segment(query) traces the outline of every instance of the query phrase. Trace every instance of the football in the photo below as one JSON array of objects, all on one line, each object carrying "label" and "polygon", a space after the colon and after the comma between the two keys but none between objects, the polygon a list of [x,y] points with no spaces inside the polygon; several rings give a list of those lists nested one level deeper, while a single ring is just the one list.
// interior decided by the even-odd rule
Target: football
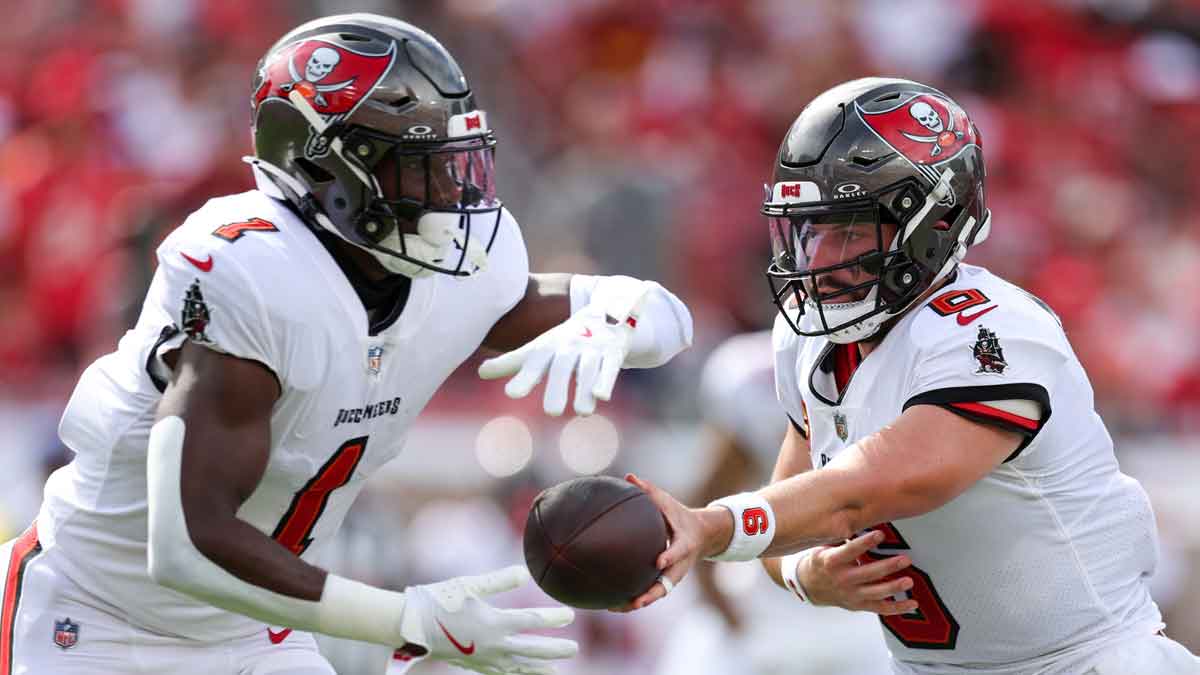
[{"label": "football", "polygon": [[588,476],[567,481],[546,489],[535,498],[528,515],[523,540],[526,564],[537,584],[549,595],[564,604],[583,609],[605,609],[621,606],[649,589],[660,575],[654,561],[667,545],[667,527],[662,515],[647,495],[636,486],[611,476]]}]

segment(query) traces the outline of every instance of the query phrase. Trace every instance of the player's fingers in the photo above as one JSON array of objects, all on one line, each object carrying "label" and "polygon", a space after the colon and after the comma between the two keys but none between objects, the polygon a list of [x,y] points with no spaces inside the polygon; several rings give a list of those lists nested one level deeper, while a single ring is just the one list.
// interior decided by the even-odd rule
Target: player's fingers
[{"label": "player's fingers", "polygon": [[865,600],[871,601],[888,599],[912,588],[913,582],[911,578],[906,576],[884,582],[862,586],[858,590],[859,597]]},{"label": "player's fingers", "polygon": [[511,398],[521,398],[529,394],[542,378],[553,356],[553,351],[549,349],[538,348],[530,351],[519,371],[505,386],[505,393]]},{"label": "player's fingers", "polygon": [[834,565],[842,565],[851,563],[865,553],[883,541],[883,532],[872,530],[856,537],[843,544],[835,547],[826,554],[827,562]]},{"label": "player's fingers", "polygon": [[535,343],[531,342],[517,349],[486,360],[479,365],[478,372],[479,377],[483,379],[495,379],[512,375],[518,372],[527,356],[534,348]]},{"label": "player's fingers", "polygon": [[486,574],[464,578],[467,585],[476,595],[485,596],[501,593],[515,589],[532,580],[530,573],[525,565],[514,565]]},{"label": "player's fingers", "polygon": [[643,594],[635,598],[625,605],[611,610],[615,612],[626,613],[638,610],[650,605],[665,596],[665,592],[660,584],[655,584]]},{"label": "player's fingers", "polygon": [[592,391],[595,398],[602,401],[609,401],[611,397],[625,355],[623,351],[618,349],[608,349],[603,353],[601,365]]},{"label": "player's fingers", "polygon": [[532,659],[564,659],[574,657],[579,651],[577,643],[573,640],[535,635],[515,635],[505,638],[504,643],[506,649],[512,653],[519,656]]},{"label": "player's fingers", "polygon": [[849,569],[845,575],[846,582],[851,585],[861,585],[885,578],[910,566],[912,560],[906,555],[896,555]]},{"label": "player's fingers", "polygon": [[585,416],[593,414],[596,408],[596,400],[593,394],[593,390],[598,376],[601,364],[601,355],[594,350],[588,349],[581,354],[576,376],[576,384],[574,398],[574,409],[577,415]]},{"label": "player's fingers", "polygon": [[547,607],[501,610],[501,614],[505,619],[509,628],[515,632],[520,632],[564,627],[572,623],[574,616],[573,610],[567,607]]},{"label": "player's fingers", "polygon": [[861,611],[868,611],[883,616],[890,616],[910,613],[914,611],[918,608],[918,604],[915,600],[894,601],[886,600],[867,603],[861,607]]},{"label": "player's fingers", "polygon": [[556,352],[552,359],[547,378],[543,403],[544,411],[551,416],[559,416],[565,411],[570,385],[571,375],[575,368],[579,355],[575,350]]}]

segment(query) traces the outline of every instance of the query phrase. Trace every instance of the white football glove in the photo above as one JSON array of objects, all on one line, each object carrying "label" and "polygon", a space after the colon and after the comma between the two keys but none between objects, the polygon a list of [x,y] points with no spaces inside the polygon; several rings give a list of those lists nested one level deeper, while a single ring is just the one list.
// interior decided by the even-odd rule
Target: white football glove
[{"label": "white football glove", "polygon": [[574,411],[579,415],[589,415],[595,412],[597,399],[607,401],[611,398],[616,379],[633,343],[636,320],[633,316],[644,297],[655,286],[650,282],[643,282],[635,292],[615,301],[593,302],[581,308],[562,323],[515,350],[483,362],[479,368],[479,376],[485,380],[516,375],[505,385],[505,392],[511,399],[527,396],[549,370],[543,403],[545,412],[555,417],[565,411],[572,372],[576,380]]},{"label": "white football glove", "polygon": [[574,612],[567,606],[501,610],[488,604],[484,597],[515,589],[531,580],[530,574],[524,566],[517,565],[484,575],[455,578],[433,584],[409,587],[405,591],[406,601],[400,634],[407,640],[428,650],[428,657],[487,675],[552,675],[555,671],[551,660],[569,658],[578,653],[578,645],[572,640],[529,634],[525,631],[563,627],[572,623]]}]

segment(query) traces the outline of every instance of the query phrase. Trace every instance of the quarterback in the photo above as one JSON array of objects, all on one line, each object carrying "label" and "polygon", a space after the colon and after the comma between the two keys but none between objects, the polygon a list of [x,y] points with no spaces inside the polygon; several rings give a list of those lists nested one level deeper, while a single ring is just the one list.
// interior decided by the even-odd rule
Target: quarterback
[{"label": "quarterback", "polygon": [[495,195],[492,130],[454,58],[430,35],[404,22],[365,13],[310,21],[285,35],[262,57],[251,94],[255,191],[212,199],[165,239],[139,321],[114,351],[85,369],[61,419],[60,436],[76,457],[49,478],[37,523],[0,551],[5,570],[0,618],[0,673],[109,674],[332,674],[311,632],[396,647],[409,664],[428,657],[492,675],[552,673],[554,662],[578,651],[572,641],[529,633],[571,622],[567,607],[498,610],[487,599],[529,579],[523,566],[392,592],[330,574],[310,562],[331,539],[369,475],[400,452],[408,427],[451,372],[482,346],[503,353],[480,366],[483,378],[512,377],[505,389],[511,397],[525,396],[546,376],[545,411],[564,413],[574,379],[574,411],[585,415],[609,397],[620,368],[662,365],[691,342],[691,319],[686,306],[656,283],[623,277],[531,275],[519,226]]},{"label": "quarterback", "polygon": [[[631,475],[657,502],[673,528],[672,543],[658,560],[666,579],[629,605],[631,610],[662,598],[701,556],[722,560],[762,559],[771,576],[800,600],[878,613],[896,673],[938,675],[970,671],[998,675],[1044,674],[1197,673],[1196,657],[1164,635],[1162,618],[1146,587],[1158,557],[1154,517],[1142,487],[1119,471],[1109,435],[1094,408],[1091,387],[1054,313],[1036,298],[980,267],[960,264],[967,250],[987,238],[991,217],[985,206],[983,142],[961,106],[938,90],[907,80],[870,78],[844,83],[818,96],[800,113],[782,142],[764,205],[775,253],[767,273],[780,311],[772,337],[777,395],[791,420],[770,485],[690,510],[656,487]],[[877,579],[880,564],[893,566],[892,574]]]}]

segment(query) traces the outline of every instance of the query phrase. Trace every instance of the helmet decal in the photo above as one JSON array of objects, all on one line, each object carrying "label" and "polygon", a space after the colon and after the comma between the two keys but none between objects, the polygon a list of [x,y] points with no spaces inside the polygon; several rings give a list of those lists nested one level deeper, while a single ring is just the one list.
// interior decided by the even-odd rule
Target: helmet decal
[{"label": "helmet decal", "polygon": [[[372,90],[385,76],[395,61],[396,45],[393,40],[384,54],[367,54],[353,51],[342,46],[322,40],[312,39],[297,42],[277,51],[273,59],[263,65],[260,75],[262,83],[253,98],[253,107],[257,110],[263,101],[270,98],[285,100],[293,90],[299,91],[328,123],[333,123],[350,115],[368,96]],[[311,142],[306,147],[306,154],[312,157],[328,154],[328,143],[315,144]]]},{"label": "helmet decal", "polygon": [[893,108],[882,112],[868,112],[856,103],[857,113],[866,125],[886,143],[911,162],[932,184],[937,182],[938,172],[931,167],[954,158],[964,149],[970,146],[981,147],[981,141],[964,111],[949,99],[929,93],[911,95]]}]

